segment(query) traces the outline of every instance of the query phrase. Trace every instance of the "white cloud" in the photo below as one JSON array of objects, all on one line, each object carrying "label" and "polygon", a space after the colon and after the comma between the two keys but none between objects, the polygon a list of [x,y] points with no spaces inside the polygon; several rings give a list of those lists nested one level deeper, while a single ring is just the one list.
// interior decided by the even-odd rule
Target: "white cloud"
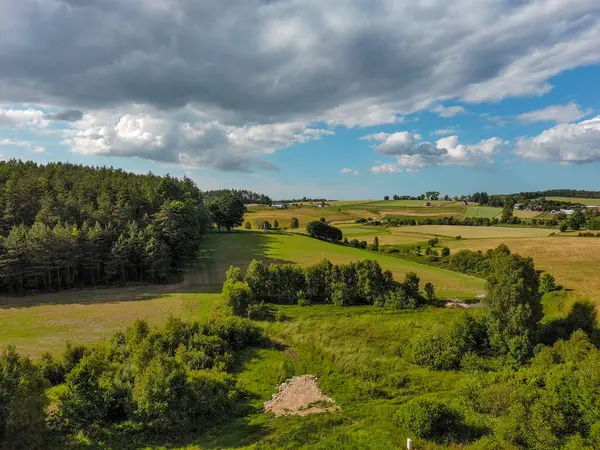
[{"label": "white cloud", "polygon": [[541,109],[525,113],[516,117],[523,122],[544,122],[567,123],[576,121],[581,119],[592,112],[590,109],[584,110],[582,111],[576,103],[572,102],[565,105],[554,105]]},{"label": "white cloud", "polygon": [[600,115],[592,119],[573,124],[560,124],[543,132],[532,138],[523,138],[519,140],[515,148],[515,153],[527,159],[542,162],[551,162],[583,164],[593,162],[600,161]]},{"label": "white cloud", "polygon": [[445,129],[439,129],[434,131],[433,134],[440,136],[441,135],[448,135],[457,133],[457,130],[453,128],[449,128]]},{"label": "white cloud", "polygon": [[320,139],[324,136],[335,134],[331,130],[308,127],[306,123],[298,122],[265,124],[265,125],[228,126],[216,121],[204,121],[204,115],[190,108],[166,112],[144,107],[137,107],[123,115],[110,111],[85,114],[82,118],[64,131],[65,142],[73,152],[89,155],[120,156],[134,156],[155,161],[178,163],[185,166],[247,171],[257,167],[274,168],[259,157],[292,145]]},{"label": "white cloud", "polygon": [[396,123],[400,116],[443,102],[455,101],[486,102],[513,96],[539,95],[551,89],[550,78],[565,70],[600,62],[600,3],[596,0],[470,0],[411,2],[348,0],[269,0],[239,3],[198,1],[98,0],[79,1],[21,0],[0,8],[0,62],[0,102],[42,104],[74,110],[122,109],[135,104],[152,105],[165,110],[192,104],[212,113],[211,119],[229,125],[324,121],[330,125],[359,126]]},{"label": "white cloud", "polygon": [[449,117],[453,117],[457,115],[462,114],[466,112],[465,108],[461,106],[453,106],[447,107],[440,105],[432,109],[432,111],[437,113],[441,117],[447,118]]},{"label": "white cloud", "polygon": [[370,170],[375,174],[394,173],[400,173],[402,172],[402,168],[398,167],[397,165],[386,163],[377,166],[373,166]]},{"label": "white cloud", "polygon": [[31,151],[35,153],[41,153],[45,152],[45,148],[42,146],[36,145],[28,141],[16,140],[5,138],[0,140],[0,146],[4,146],[20,148],[25,149]]},{"label": "white cloud", "polygon": [[340,173],[345,174],[351,174],[356,176],[360,175],[360,172],[358,170],[354,170],[349,168],[343,168],[340,172]]},{"label": "white cloud", "polygon": [[[398,166],[405,167],[409,170],[417,170],[429,167],[443,165],[472,166],[478,164],[493,163],[493,156],[504,143],[501,139],[495,137],[487,140],[483,140],[473,145],[459,144],[457,135],[446,137],[438,140],[435,144],[428,142],[420,142],[422,138],[419,134],[415,134],[407,131],[403,131],[391,134],[385,133],[378,133],[365,136],[361,139],[381,142],[374,146],[374,150],[379,153],[396,156]],[[388,165],[383,165],[389,169]]]},{"label": "white cloud", "polygon": [[7,128],[27,126],[45,126],[44,113],[41,111],[30,108],[24,109],[4,109],[0,108],[0,128],[6,127]]}]

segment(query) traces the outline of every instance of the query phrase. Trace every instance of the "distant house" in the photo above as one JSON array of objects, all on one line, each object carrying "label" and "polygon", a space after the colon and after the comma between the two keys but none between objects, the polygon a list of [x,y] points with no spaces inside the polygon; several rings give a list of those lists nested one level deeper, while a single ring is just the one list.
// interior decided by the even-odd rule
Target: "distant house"
[{"label": "distant house", "polygon": [[468,204],[467,200],[464,200],[461,202],[463,206],[468,206]]},{"label": "distant house", "polygon": [[272,208],[277,209],[286,209],[289,207],[284,203],[278,203],[276,204],[272,204]]},{"label": "distant house", "polygon": [[320,203],[315,206],[322,208],[320,207],[329,207],[331,206],[327,203]]},{"label": "distant house", "polygon": [[570,215],[574,214],[574,210],[565,209],[561,209],[560,212],[566,214],[566,215]]}]

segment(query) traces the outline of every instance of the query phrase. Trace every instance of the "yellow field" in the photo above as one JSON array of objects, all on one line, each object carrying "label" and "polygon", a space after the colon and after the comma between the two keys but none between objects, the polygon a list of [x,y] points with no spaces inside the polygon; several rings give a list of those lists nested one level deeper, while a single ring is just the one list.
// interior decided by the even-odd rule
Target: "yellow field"
[{"label": "yellow field", "polygon": [[433,225],[418,225],[420,226],[401,227],[402,231],[408,233],[420,233],[430,235],[446,236],[451,237],[459,236],[468,239],[496,238],[494,237],[507,238],[542,237],[547,236],[555,230],[537,228],[511,227],[457,226]]},{"label": "yellow field", "polygon": [[600,199],[577,198],[571,197],[546,197],[547,200],[561,201],[565,201],[575,203],[580,203],[586,205],[592,206],[596,206],[596,205],[600,206]]},{"label": "yellow field", "polygon": [[600,238],[588,238],[555,236],[557,237],[523,238],[502,238],[463,240],[445,240],[439,245],[446,245],[455,250],[461,249],[482,250],[493,248],[502,243],[506,244],[514,253],[533,257],[536,268],[549,272],[556,277],[557,282],[572,290],[575,295],[584,296],[595,302],[600,304],[600,278],[597,271],[600,266]]},{"label": "yellow field", "polygon": [[[600,238],[589,238],[577,237],[575,232],[561,235],[549,236],[554,230],[533,228],[501,227],[428,226],[402,227],[392,228],[362,227],[356,225],[341,229],[349,239],[367,240],[370,244],[376,235],[381,245],[401,245],[410,244],[426,245],[427,240],[437,235],[441,239],[438,247],[447,246],[454,252],[463,249],[484,251],[504,243],[514,252],[526,256],[532,256],[537,268],[552,273],[560,284],[571,290],[571,299],[578,297],[587,297],[600,304],[600,278],[597,271],[600,266]],[[454,238],[458,235],[462,236],[461,241]]]},{"label": "yellow field", "polygon": [[278,221],[280,228],[289,227],[292,217],[298,217],[300,224],[300,228],[304,228],[309,221],[318,220],[323,216],[328,222],[335,221],[357,220],[360,216],[348,211],[338,211],[338,208],[331,207],[321,208],[305,206],[307,207],[284,209],[281,210],[272,208],[250,208],[248,212],[244,215],[244,220],[250,222],[253,228],[256,228],[255,222],[259,220],[267,220],[273,223],[274,219]]}]

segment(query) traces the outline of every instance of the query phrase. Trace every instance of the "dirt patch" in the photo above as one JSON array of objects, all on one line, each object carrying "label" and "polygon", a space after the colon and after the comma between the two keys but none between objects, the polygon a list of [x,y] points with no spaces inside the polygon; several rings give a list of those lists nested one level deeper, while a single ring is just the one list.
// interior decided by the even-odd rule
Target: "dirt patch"
[{"label": "dirt patch", "polygon": [[317,378],[311,375],[302,375],[287,380],[278,387],[278,393],[274,394],[272,399],[264,403],[265,411],[273,412],[276,416],[291,415],[298,415],[303,416],[316,413],[331,412],[340,409],[333,399],[322,394],[316,383]]}]

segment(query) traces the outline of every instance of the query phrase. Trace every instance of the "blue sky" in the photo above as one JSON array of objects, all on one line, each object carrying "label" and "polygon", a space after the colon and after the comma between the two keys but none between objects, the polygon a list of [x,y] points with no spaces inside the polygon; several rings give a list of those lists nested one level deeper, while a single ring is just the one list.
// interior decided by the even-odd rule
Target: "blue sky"
[{"label": "blue sky", "polygon": [[375,7],[362,1],[330,2],[284,0],[231,5],[189,0],[148,2],[144,0],[71,2],[25,0],[0,7],[0,100],[0,154],[3,159],[17,158],[41,162],[59,161],[119,167],[127,170],[192,177],[201,189],[246,188],[281,198],[309,196],[343,199],[379,198],[395,194],[417,194],[431,189],[454,195],[482,190],[497,193],[556,188],[597,189],[600,158],[600,4],[594,0],[538,0],[432,1],[425,3],[383,1]]}]

